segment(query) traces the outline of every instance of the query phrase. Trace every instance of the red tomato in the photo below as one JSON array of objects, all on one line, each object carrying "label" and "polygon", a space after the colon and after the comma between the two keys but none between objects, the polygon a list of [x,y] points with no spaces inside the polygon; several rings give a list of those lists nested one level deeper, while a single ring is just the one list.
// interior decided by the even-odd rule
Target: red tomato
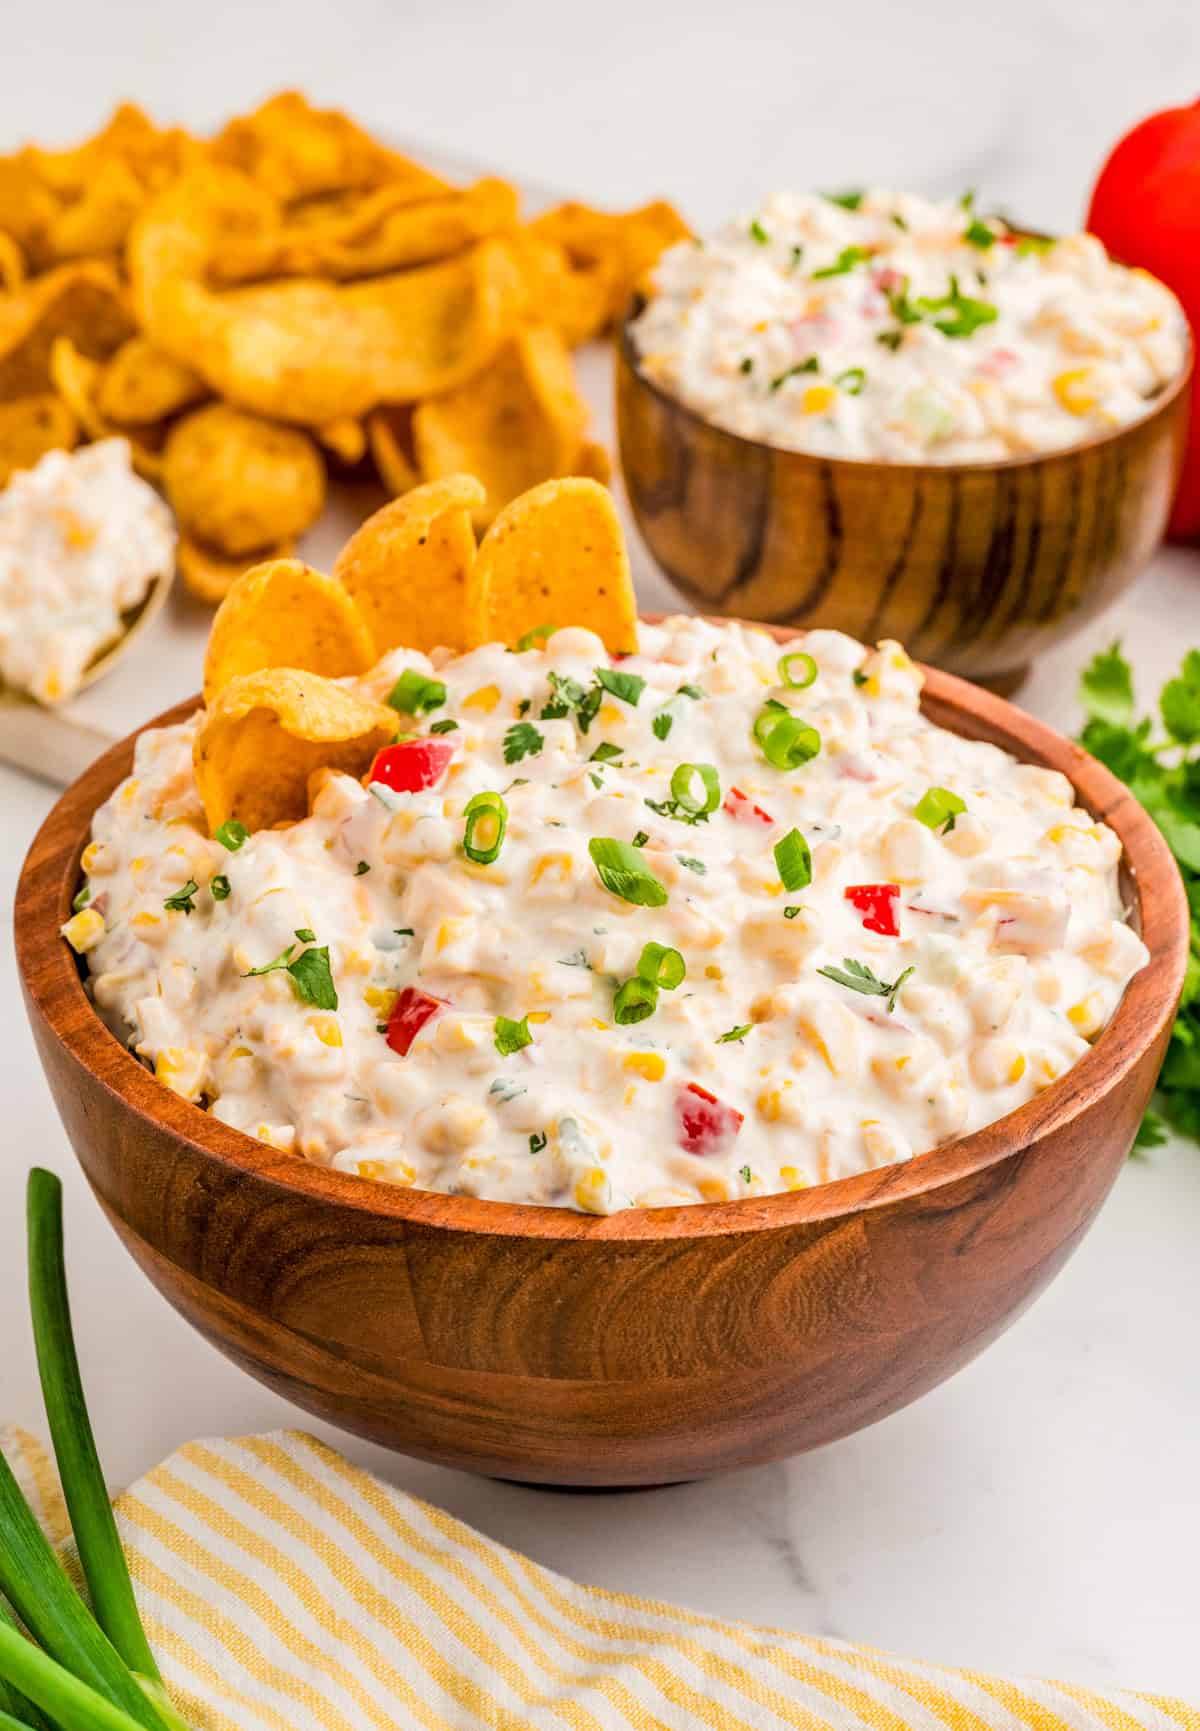
[{"label": "red tomato", "polygon": [[707,1155],[723,1152],[738,1132],[744,1120],[744,1114],[720,1100],[698,1084],[690,1083],[676,1095],[677,1137],[680,1146],[687,1152],[698,1155]]},{"label": "red tomato", "polygon": [[422,1027],[445,1007],[441,1001],[410,985],[400,992],[389,1015],[386,1032],[386,1044],[401,1056],[406,1056]]},{"label": "red tomato", "polygon": [[738,821],[766,826],[772,826],[775,821],[771,816],[736,788],[731,788],[723,804],[723,809],[727,815]]},{"label": "red tomato", "polygon": [[[1200,344],[1200,101],[1187,106],[1164,110],[1139,123],[1118,143],[1103,166],[1092,194],[1086,225],[1119,261],[1143,267],[1164,282],[1178,295],[1191,324],[1194,343]],[[1191,424],[1182,477],[1169,524],[1171,536],[1188,539],[1200,536],[1200,367],[1192,379]]]},{"label": "red tomato", "polygon": [[404,742],[382,748],[376,755],[368,775],[368,782],[376,781],[398,792],[418,792],[435,786],[445,772],[454,754],[454,745],[440,738],[423,738]]},{"label": "red tomato", "polygon": [[900,935],[898,912],[900,889],[898,885],[889,883],[848,886],[844,892],[845,898],[860,912],[864,929],[884,935],[895,937]]}]

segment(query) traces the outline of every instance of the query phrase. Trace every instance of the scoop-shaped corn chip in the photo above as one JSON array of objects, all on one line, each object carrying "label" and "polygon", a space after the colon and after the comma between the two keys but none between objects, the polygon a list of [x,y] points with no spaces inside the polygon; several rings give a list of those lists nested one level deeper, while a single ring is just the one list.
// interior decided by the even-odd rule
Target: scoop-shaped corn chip
[{"label": "scoop-shaped corn chip", "polygon": [[[206,605],[215,606],[222,602],[234,584],[252,564],[246,557],[232,558],[186,535],[180,535],[176,550],[176,564],[187,591],[194,599]],[[292,541],[284,541],[275,546],[258,550],[253,563],[290,558],[294,548]]]},{"label": "scoop-shaped corn chip", "polygon": [[339,418],[315,429],[315,434],[320,443],[336,457],[340,463],[348,467],[356,466],[366,454],[368,445],[367,430],[363,421],[348,416]]},{"label": "scoop-shaped corn chip", "polygon": [[204,399],[208,392],[204,382],[194,370],[159,348],[145,337],[137,336],[126,341],[105,365],[98,387],[97,408],[110,421],[124,425],[141,425],[158,422]]},{"label": "scoop-shaped corn chip", "polygon": [[51,256],[60,261],[90,257],[115,255],[122,247],[132,224],[145,202],[145,190],[131,168],[120,159],[111,158],[101,163],[95,175],[78,199],[61,209],[49,227],[46,242]]},{"label": "scoop-shaped corn chip", "polygon": [[533,236],[562,246],[577,270],[601,269],[606,273],[609,287],[608,321],[620,317],[638,281],[668,246],[689,236],[690,230],[669,202],[657,201],[626,213],[601,212],[578,202],[567,202],[547,211],[529,226]]},{"label": "scoop-shaped corn chip", "polygon": [[377,657],[398,645],[427,651],[439,645],[463,650],[483,640],[472,572],[476,549],[470,514],[483,503],[484,491],[479,482],[464,474],[421,485],[378,511],[351,537],[336,561],[333,574],[346,588],[370,628]]},{"label": "scoop-shaped corn chip", "polygon": [[25,282],[26,269],[23,251],[17,241],[4,231],[0,230],[0,288],[6,293],[13,293]]},{"label": "scoop-shaped corn chip", "polygon": [[366,421],[367,434],[371,455],[383,485],[392,496],[399,496],[417,486],[420,480],[412,448],[412,410],[407,407],[381,407],[371,412]]},{"label": "scoop-shaped corn chip", "polygon": [[204,695],[209,703],[231,680],[265,668],[285,666],[333,678],[367,671],[375,658],[371,634],[343,585],[297,560],[283,559],[257,564],[237,578],[218,609],[212,625],[204,665]]},{"label": "scoop-shaped corn chip", "polygon": [[376,750],[396,735],[397,715],[385,706],[368,702],[319,674],[277,667],[248,674],[226,685],[206,712],[194,741],[193,762],[197,784],[211,831],[232,818],[254,831],[306,817],[308,777],[319,768],[334,768],[358,777],[367,769]]},{"label": "scoop-shaped corn chip", "polygon": [[[449,389],[485,366],[516,324],[524,293],[511,249],[498,237],[477,245],[449,261],[344,286],[313,279],[298,279],[214,294],[193,284],[191,299],[175,295],[172,324],[147,326],[158,341],[199,369],[219,395],[260,414],[318,426],[345,415],[359,417],[381,401],[406,402]],[[179,331],[187,332],[188,348],[182,354],[176,346]]]},{"label": "scoop-shaped corn chip", "polygon": [[134,430],[115,427],[100,411],[98,401],[104,365],[83,355],[68,338],[60,337],[53,343],[50,359],[51,380],[56,391],[84,434],[93,441],[118,436],[128,444],[133,468],[142,478],[159,484],[163,477],[162,449],[167,430],[161,424]]},{"label": "scoop-shaped corn chip", "polygon": [[342,211],[324,224],[308,221],[284,231],[273,268],[280,273],[317,275],[342,280],[373,275],[445,258],[477,241],[516,225],[518,200],[515,189],[503,180],[488,178],[462,190],[448,190],[437,196],[414,201],[406,185],[387,185],[362,197],[356,209]]},{"label": "scoop-shaped corn chip", "polygon": [[301,430],[277,425],[221,404],[211,404],[186,416],[171,429],[165,448],[165,487],[182,528],[217,551],[237,557],[299,534],[320,515],[325,495],[325,468],[313,440]]},{"label": "scoop-shaped corn chip", "polygon": [[568,352],[560,336],[548,326],[529,326],[504,347],[484,371],[450,393],[423,401],[413,413],[413,439],[421,476],[430,479],[457,472],[475,475],[487,489],[484,505],[474,514],[477,526],[486,526],[505,504],[540,481],[575,472],[588,416],[587,407],[578,393]]},{"label": "scoop-shaped corn chip", "polygon": [[64,337],[88,358],[103,358],[112,352],[134,329],[124,293],[113,270],[106,264],[90,261],[62,266],[24,283],[16,293],[0,298],[0,401],[44,391],[50,384],[50,354],[56,340]]},{"label": "scoop-shaped corn chip", "polygon": [[0,405],[0,486],[4,486],[15,472],[29,468],[51,449],[74,447],[78,436],[77,422],[67,405],[53,393],[40,393]]},{"label": "scoop-shaped corn chip", "polygon": [[612,304],[618,298],[617,263],[606,260],[576,261],[561,244],[526,228],[511,238],[522,274],[526,292],[526,316],[532,321],[551,323],[568,347],[575,348],[599,335],[610,321]]},{"label": "scoop-shaped corn chip", "polygon": [[381,145],[343,112],[314,109],[300,92],[285,91],[267,100],[254,113],[232,120],[212,143],[213,158],[245,172],[283,201],[307,199],[330,193],[379,185],[390,180],[401,182],[426,195],[445,186],[437,176]]},{"label": "scoop-shaped corn chip", "polygon": [[514,644],[525,634],[546,623],[587,627],[599,634],[611,654],[637,651],[636,601],[622,531],[610,493],[594,479],[577,477],[548,481],[517,498],[501,512],[481,542],[474,570],[487,639]]}]

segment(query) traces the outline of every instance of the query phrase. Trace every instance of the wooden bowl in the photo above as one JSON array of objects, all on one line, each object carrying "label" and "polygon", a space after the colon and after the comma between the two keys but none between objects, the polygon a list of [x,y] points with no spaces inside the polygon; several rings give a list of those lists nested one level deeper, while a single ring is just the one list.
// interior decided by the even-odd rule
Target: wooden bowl
[{"label": "wooden bowl", "polygon": [[989,463],[914,464],[826,458],[771,446],[714,426],[641,373],[629,325],[645,303],[638,300],[624,323],[617,346],[617,424],[621,467],[633,513],[650,551],[670,580],[702,610],[803,628],[836,627],[868,643],[897,638],[915,656],[1006,693],[1017,688],[1034,657],[1064,639],[1111,604],[1146,564],[1163,536],[1186,443],[1191,359],[1142,420],[1062,451]]},{"label": "wooden bowl", "polygon": [[[490,1474],[565,1485],[641,1485],[697,1477],[783,1456],[839,1438],[903,1406],[965,1364],[1024,1308],[1078,1244],[1124,1161],[1157,1076],[1180,992],[1188,944],[1188,916],[1179,876],[1158,830],[1125,788],[1087,754],[1003,701],[944,674],[930,673],[923,708],[934,721],[1068,774],[1084,804],[1116,830],[1126,850],[1128,896],[1150,956],[1097,1043],[1060,1082],[992,1126],[915,1159],[800,1192],[723,1204],[621,1212],[607,1218],[387,1187],[304,1162],[239,1133],[169,1091],[118,1042],[96,1015],[59,927],[68,914],[93,813],[131,768],[132,738],[108,751],[57,803],[27,854],[16,901],[16,950],[33,1032],[60,1114],[91,1185],[123,1241],[158,1288],[211,1342],[274,1389],[335,1424],[416,1456]],[[195,698],[149,725],[183,720]]]}]

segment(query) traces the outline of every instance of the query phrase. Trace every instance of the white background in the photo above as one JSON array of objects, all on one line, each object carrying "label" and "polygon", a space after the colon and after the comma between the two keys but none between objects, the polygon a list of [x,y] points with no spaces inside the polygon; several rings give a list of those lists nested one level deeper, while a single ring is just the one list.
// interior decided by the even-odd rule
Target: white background
[{"label": "white background", "polygon": [[[525,3],[292,4],[7,3],[0,66],[0,150],[28,137],[66,143],[97,125],[118,97],[136,98],[160,117],[206,128],[278,87],[295,83],[402,138],[614,205],[667,194],[701,227],[778,184],[841,186],[875,179],[937,194],[977,186],[984,203],[1050,229],[1076,223],[1105,148],[1140,114],[1200,90],[1200,10],[1193,0],[1155,0],[1119,10],[1090,0],[851,0],[819,10],[803,3]],[[641,1496],[569,1497],[495,1485],[348,1445],[393,1479],[575,1577],[735,1615],[850,1637],[949,1662],[1200,1695],[1195,1559],[1200,1549],[1197,1334],[1200,1149],[1177,1147],[1127,1169],[1097,1227],[1052,1290],[1008,1336],[948,1386],[860,1437],[783,1466]],[[120,1251],[74,1169],[24,1027],[5,933],[0,1033],[5,1133],[0,1171],[0,1418],[41,1424],[24,1313],[20,1209],[24,1169],[35,1158],[65,1173],[79,1330],[103,1457],[119,1485],[187,1437],[296,1422],[298,1415],[223,1362],[163,1305]],[[1187,642],[1200,643],[1200,554],[1167,554],[1119,612],[1039,669],[1023,700],[1061,726],[1073,725],[1073,678],[1087,651],[1121,631],[1151,692]],[[19,774],[0,770],[0,894],[8,904],[22,851],[52,796]]]}]

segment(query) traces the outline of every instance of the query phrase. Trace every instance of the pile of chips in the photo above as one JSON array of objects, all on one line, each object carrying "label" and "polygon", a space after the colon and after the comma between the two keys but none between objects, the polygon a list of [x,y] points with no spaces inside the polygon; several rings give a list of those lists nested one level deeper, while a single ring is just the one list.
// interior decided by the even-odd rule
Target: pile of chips
[{"label": "pile of chips", "polygon": [[205,712],[193,744],[196,781],[212,832],[232,820],[252,831],[298,821],[308,814],[313,774],[330,768],[361,776],[402,724],[396,710],[350,691],[339,679],[366,672],[392,648],[465,650],[489,640],[523,645],[566,623],[595,630],[613,655],[637,650],[636,602],[621,528],[610,494],[593,479],[580,477],[545,481],[502,508],[477,548],[472,518],[484,507],[484,488],[474,477],[458,475],[420,485],[370,517],[343,548],[329,577],[294,559],[272,559],[235,579],[214,618],[204,669]]},{"label": "pile of chips", "polygon": [[49,450],[119,433],[129,440],[138,471],[162,485],[180,523],[179,569],[195,594],[216,602],[250,562],[284,555],[323,509],[328,473],[373,469],[391,494],[465,470],[483,485],[470,520],[483,529],[509,501],[543,479],[570,474],[608,479],[607,453],[587,439],[587,409],[577,389],[569,350],[599,334],[620,315],[638,279],[687,228],[665,202],[618,216],[567,203],[523,224],[514,187],[492,177],[458,188],[379,142],[343,113],[313,109],[299,93],[283,93],[207,140],[156,126],[135,107],[121,107],[98,135],[71,151],[28,147],[0,161],[0,484]]}]

